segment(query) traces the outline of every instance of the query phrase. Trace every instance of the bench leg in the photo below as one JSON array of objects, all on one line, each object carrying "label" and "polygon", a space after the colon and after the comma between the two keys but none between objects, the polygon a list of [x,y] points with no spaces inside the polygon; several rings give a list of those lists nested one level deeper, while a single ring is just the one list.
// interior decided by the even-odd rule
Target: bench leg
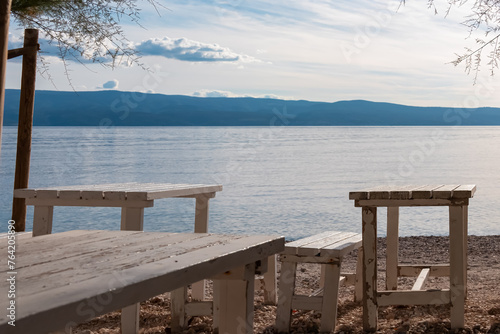
[{"label": "bench leg", "polygon": [[124,308],[121,311],[121,334],[139,334],[139,322],[140,308],[140,304],[137,303]]},{"label": "bench leg", "polygon": [[264,304],[271,305],[276,305],[277,303],[277,259],[276,261],[277,255],[273,255],[268,258],[268,270],[263,274],[264,292]]},{"label": "bench leg", "polygon": [[175,290],[171,291],[171,327],[172,333],[177,333],[182,331],[186,327],[187,323],[187,317],[185,309],[185,306],[188,300],[187,287],[182,287]]},{"label": "bench leg", "polygon": [[51,234],[52,230],[53,212],[53,206],[39,206],[35,205],[34,209],[33,228],[33,236],[38,236],[42,235]]},{"label": "bench leg", "polygon": [[214,279],[214,297],[213,316],[214,332],[221,334],[253,334],[254,300],[255,263],[253,263],[241,268],[236,269],[233,276],[229,275],[226,279]]},{"label": "bench leg", "polygon": [[293,262],[286,261],[281,264],[281,271],[278,289],[278,300],[276,324],[276,329],[281,333],[288,333],[290,328],[292,309],[292,301],[294,293],[296,277],[296,273],[297,263]]},{"label": "bench leg", "polygon": [[325,282],[322,303],[321,315],[320,332],[325,333],[329,333],[335,329],[337,315],[338,295],[339,286],[340,278],[340,264],[323,265],[325,274]]}]

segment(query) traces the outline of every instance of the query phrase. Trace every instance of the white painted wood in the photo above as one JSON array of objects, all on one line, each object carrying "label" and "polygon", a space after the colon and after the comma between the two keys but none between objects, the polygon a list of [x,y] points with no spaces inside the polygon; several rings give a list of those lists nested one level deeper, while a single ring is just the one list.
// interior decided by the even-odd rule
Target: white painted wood
[{"label": "white painted wood", "polygon": [[430,268],[425,268],[423,269],[422,269],[415,282],[411,290],[423,290],[423,287],[425,284],[430,275]]},{"label": "white painted wood", "polygon": [[432,265],[424,264],[416,264],[412,265],[398,265],[398,276],[407,277],[413,277],[418,276],[422,269],[426,268],[430,268],[430,276],[437,277],[449,277],[450,273],[449,264],[436,264]]},{"label": "white painted wood", "polygon": [[244,266],[244,280],[214,280],[214,332],[232,334],[230,333],[253,334],[253,325],[254,309],[253,304],[254,286],[255,262]]},{"label": "white painted wood", "polygon": [[184,305],[185,309],[185,312],[188,317],[193,316],[212,316],[213,312],[213,303],[214,302],[210,301],[192,302],[194,301],[187,303]]},{"label": "white painted wood", "polygon": [[52,233],[53,211],[53,206],[35,206],[34,210],[33,227],[33,236],[39,236]]},{"label": "white painted wood", "polygon": [[363,298],[363,249],[361,246],[358,250],[357,258],[356,273],[355,294],[354,300],[357,302],[361,302]]},{"label": "white painted wood", "polygon": [[281,266],[281,272],[279,280],[278,291],[278,301],[276,321],[276,327],[279,332],[287,332],[289,329],[291,321],[292,307],[292,303],[294,296],[295,283],[296,279],[296,274],[297,262],[283,262]]},{"label": "white painted wood", "polygon": [[476,190],[476,186],[474,185],[460,185],[460,186],[453,190],[453,197],[456,198],[472,198]]},{"label": "white painted wood", "polygon": [[450,290],[444,290],[423,290],[417,291],[409,290],[387,291],[383,291],[378,293],[378,306],[401,305],[433,305],[450,304]]},{"label": "white painted wood", "polygon": [[171,292],[171,322],[170,326],[171,326],[172,333],[177,333],[181,331],[186,327],[187,323],[187,313],[185,307],[188,302],[188,296],[186,287],[181,287],[172,291]]},{"label": "white painted wood", "polygon": [[[297,252],[300,247],[303,247],[308,245],[319,240],[343,233],[344,232],[336,231],[326,231],[322,233],[321,233],[308,237],[304,238],[291,242],[287,243],[286,246],[285,251],[281,254],[292,254],[297,255]],[[312,254],[315,255],[319,253],[320,252]]]},{"label": "white painted wood", "polygon": [[273,255],[268,258],[267,262],[267,271],[263,273],[263,280],[262,278],[263,286],[262,288],[264,296],[264,304],[269,305],[277,305],[277,255]]},{"label": "white painted wood", "polygon": [[399,236],[399,207],[387,207],[387,235],[386,242],[387,240],[386,263],[386,290],[397,290],[398,282],[398,266]]},{"label": "white painted wood", "polygon": [[[313,296],[297,295],[292,296],[292,300],[290,312],[293,310],[310,310],[321,311],[323,302],[323,297],[321,296]],[[286,332],[288,332],[289,331],[288,326]]]},{"label": "white painted wood", "polygon": [[283,253],[279,259],[283,262],[290,262],[309,263],[324,264],[339,263],[339,258],[330,256],[305,256],[289,255],[287,254],[283,255]]},{"label": "white painted wood", "polygon": [[432,198],[435,199],[449,199],[453,198],[453,192],[457,187],[458,189],[459,185],[444,185],[432,191]]},{"label": "white painted wood", "polygon": [[27,205],[42,206],[70,206],[93,207],[153,207],[154,203],[153,201],[128,201],[102,200],[93,199],[95,200],[77,199],[62,199],[58,198],[54,199],[39,199],[36,198],[32,199],[26,199]]},{"label": "white painted wood", "polygon": [[135,334],[139,333],[140,319],[139,320],[140,310],[140,304],[138,303],[122,308],[121,313],[121,334]]},{"label": "white painted wood", "polygon": [[208,225],[209,217],[208,213],[209,209],[209,198],[201,196],[196,197],[195,216],[195,225],[194,229],[195,233],[208,233]]},{"label": "white painted wood", "polygon": [[464,207],[454,206],[450,206],[449,210],[450,220],[449,219],[450,227],[450,290],[451,312],[451,318],[450,320],[452,329],[463,328],[464,324],[465,297],[466,287],[466,273],[467,269],[465,266],[466,262],[465,255],[466,249],[465,242],[466,238],[465,233],[465,228],[466,220],[465,215],[466,211]]},{"label": "white painted wood", "polygon": [[362,242],[362,238],[361,234],[355,233],[351,233],[352,235],[342,240],[340,240],[329,245],[326,245],[321,248],[320,256],[324,256],[328,255],[338,257],[336,258],[341,258],[353,250],[361,247]]},{"label": "white painted wood", "polygon": [[[326,231],[320,234],[301,239],[285,245],[285,250],[280,257],[282,264],[282,272],[279,287],[279,293],[276,325],[279,332],[289,331],[292,309],[318,310],[322,312],[321,325],[321,332],[330,332],[335,327],[338,298],[338,287],[347,280],[340,274],[341,256],[335,257],[331,254],[342,255],[347,252],[361,246],[361,235],[349,232]],[[321,265],[321,274],[320,285],[321,289],[309,296],[294,294],[296,263],[313,263]],[[290,276],[289,281],[282,281]],[[319,296],[320,290],[324,295]],[[354,284],[355,279],[351,278]]]},{"label": "white painted wood", "polygon": [[[126,243],[135,232],[151,236],[164,235],[166,246],[149,248],[147,243],[142,243],[144,248],[131,253],[127,246],[113,248],[106,252],[90,253],[81,248],[82,255],[46,262],[18,269],[17,283],[22,286],[15,300],[24,307],[17,309],[16,333],[27,333],[34,334],[54,330],[88,320],[92,317],[136,303],[167,291],[176,289],[199,280],[247,263],[252,264],[284,249],[284,239],[280,237],[253,236],[245,237],[207,235],[207,238],[219,238],[219,243],[212,240],[204,248],[200,242],[200,234],[189,234],[196,237],[192,242],[188,241],[170,245],[169,240],[174,234],[116,231],[101,231],[114,234]],[[68,243],[57,248],[61,257],[74,248],[72,241],[87,237],[90,245],[95,231],[71,231],[67,232],[30,238],[19,237],[18,241],[19,249],[16,256],[20,259],[29,258],[28,254],[37,253],[40,246],[51,244],[51,240],[67,239]],[[5,315],[0,314],[0,332],[11,333]],[[0,290],[5,291],[8,281],[0,281]],[[6,307],[6,299],[0,299],[0,308]],[[0,251],[6,252],[6,245],[0,244]],[[127,262],[122,255],[130,255]],[[190,243],[196,243],[197,247],[190,247]],[[46,266],[58,270],[45,270]],[[178,250],[171,254],[172,247]],[[103,240],[94,244],[107,243]],[[86,263],[79,259],[87,258]],[[233,333],[237,332],[235,327]]]},{"label": "white painted wood", "polygon": [[351,232],[345,232],[339,233],[333,230],[332,235],[301,246],[297,248],[296,254],[302,256],[314,256],[319,254],[324,255],[327,253],[332,256],[341,256],[339,252],[344,248],[352,244],[350,240],[353,236],[358,236],[358,234]]},{"label": "white painted wood", "polygon": [[452,206],[450,205],[459,206],[468,205],[469,202],[467,198],[463,199],[459,198],[457,199],[421,199],[399,200],[363,200],[355,201],[355,207],[365,207],[369,206],[376,207],[386,207],[399,206],[397,207],[406,206]]},{"label": "white painted wood", "polygon": [[366,331],[376,331],[378,319],[377,288],[377,219],[377,207],[362,207],[362,224],[363,228],[362,232],[363,244],[362,243],[363,251],[363,298],[363,329]]},{"label": "white painted wood", "polygon": [[431,199],[433,190],[437,189],[443,186],[444,185],[441,184],[437,185],[426,185],[412,191],[412,198],[415,199]]},{"label": "white painted wood", "polygon": [[191,285],[191,296],[193,301],[205,301],[206,299],[205,293],[207,284],[205,280],[201,280],[203,281],[196,282]]},{"label": "white painted wood", "polygon": [[137,208],[133,207],[123,207],[121,214],[121,230],[143,231],[144,213],[144,208],[142,207]]},{"label": "white painted wood", "polygon": [[330,332],[334,330],[336,323],[337,315],[338,293],[340,281],[340,265],[324,265],[325,269],[325,279],[326,283],[324,287],[324,291],[322,301],[320,329],[320,332]]}]

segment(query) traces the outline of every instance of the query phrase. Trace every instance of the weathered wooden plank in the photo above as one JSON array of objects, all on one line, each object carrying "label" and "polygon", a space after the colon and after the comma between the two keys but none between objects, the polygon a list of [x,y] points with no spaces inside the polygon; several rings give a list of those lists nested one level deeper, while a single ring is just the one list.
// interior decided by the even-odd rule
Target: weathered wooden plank
[{"label": "weathered wooden plank", "polygon": [[432,198],[435,199],[449,199],[453,198],[453,190],[459,187],[459,185],[444,185],[432,191]]},{"label": "weathered wooden plank", "polygon": [[14,197],[19,198],[32,198],[36,196],[36,190],[34,189],[15,189],[14,192]]},{"label": "weathered wooden plank", "polygon": [[211,301],[198,301],[196,302],[190,302],[185,304],[185,312],[187,316],[211,316],[213,313],[213,302]]},{"label": "weathered wooden plank", "polygon": [[423,290],[423,287],[427,281],[430,275],[430,268],[425,268],[423,269],[422,269],[415,282],[411,290],[415,291],[422,290]]},{"label": "weathered wooden plank", "polygon": [[320,332],[324,333],[328,333],[332,332],[335,328],[337,317],[338,293],[340,282],[340,265],[325,265],[325,281],[329,283],[324,285],[324,290],[322,298]]},{"label": "weathered wooden plank", "polygon": [[341,258],[342,257],[353,250],[360,247],[362,242],[362,238],[361,234],[355,233],[349,233],[352,235],[344,239],[326,246],[322,247],[320,254],[322,256],[328,255],[337,257]]},{"label": "weathered wooden plank", "polygon": [[444,185],[426,185],[412,191],[412,198],[415,199],[431,199],[433,190],[441,187]]},{"label": "weathered wooden plank", "polygon": [[420,199],[398,200],[355,200],[355,207],[363,207],[367,206],[378,207],[385,207],[418,206],[459,206],[468,205],[470,199],[466,198],[456,198],[451,199]]},{"label": "weathered wooden plank", "polygon": [[450,304],[450,290],[444,290],[423,290],[418,291],[408,290],[388,291],[380,292],[377,295],[378,306],[401,305],[431,305]]},{"label": "weathered wooden plank", "polygon": [[397,270],[398,266],[399,236],[399,207],[387,207],[387,232],[386,273],[386,290],[397,290],[398,280]]},{"label": "weathered wooden plank", "polygon": [[80,199],[63,199],[59,198],[51,199],[47,199],[29,198],[25,200],[27,205],[42,206],[71,206],[94,207],[153,207],[155,203],[151,200],[145,201],[130,201],[114,200],[94,199],[94,200],[82,198]]},{"label": "weathered wooden plank", "polygon": [[[81,256],[74,256],[66,258],[56,259],[33,265],[23,270],[23,276],[27,283],[41,279],[50,278],[52,274],[64,270],[60,268],[72,269],[62,274],[61,281],[47,281],[43,288],[46,290],[60,286],[73,284],[85,279],[91,279],[109,271],[111,267],[115,270],[122,270],[130,267],[133,262],[141,260],[143,264],[156,262],[166,259],[184,255],[197,250],[206,250],[208,253],[214,245],[224,244],[236,241],[240,239],[232,236],[228,236],[222,239],[215,235],[206,235],[198,234],[189,240],[179,240],[176,242],[169,242],[170,238],[166,239],[156,239],[152,240],[146,244],[142,243],[133,243],[109,249],[103,248],[88,252],[83,252]],[[180,260],[190,262],[189,258],[184,257]],[[162,251],[168,247],[169,252]]]},{"label": "weathered wooden plank", "polygon": [[398,265],[398,276],[407,277],[414,277],[418,276],[422,269],[426,268],[430,268],[430,276],[435,277],[449,277],[450,270],[448,264],[436,264],[432,265],[426,264],[415,264],[411,265]]},{"label": "weathered wooden plank", "polygon": [[460,185],[460,186],[456,188],[453,192],[453,197],[456,198],[472,198],[476,190],[476,186],[474,185]]},{"label": "weathered wooden plank", "polygon": [[291,309],[308,310],[310,310],[321,311],[323,298],[322,296],[311,296],[297,295],[292,297]]},{"label": "weathered wooden plank", "polygon": [[312,256],[320,254],[324,248],[327,248],[326,253],[334,253],[336,250],[339,251],[343,248],[342,246],[344,245],[343,241],[347,239],[346,243],[349,244],[349,239],[356,235],[356,233],[350,232],[345,232],[337,233],[336,231],[332,231],[330,236],[319,239],[303,245],[301,247],[297,247],[297,251],[296,254],[302,256]]},{"label": "weathered wooden plank", "polygon": [[362,272],[363,278],[363,297],[362,301],[363,307],[363,329],[366,331],[373,331],[377,330],[378,316],[377,289],[377,207],[363,207],[362,212],[362,223],[363,229],[362,234],[363,244],[362,242],[363,252],[363,268]]},{"label": "weathered wooden plank", "polygon": [[463,328],[464,324],[465,299],[466,287],[466,279],[465,274],[467,270],[466,266],[466,245],[465,226],[467,221],[466,214],[467,212],[466,207],[449,207],[450,251],[450,289],[451,315],[450,320],[452,329]]},{"label": "weathered wooden plank", "polygon": [[297,240],[286,244],[283,254],[297,254],[299,248],[320,240],[323,240],[324,238],[333,237],[342,233],[344,232],[336,231],[326,231],[321,233],[308,237]]},{"label": "weathered wooden plank", "polygon": [[291,323],[292,305],[296,278],[296,274],[297,262],[282,262],[278,294],[278,302],[276,320],[276,327],[279,332],[287,332]]},{"label": "weathered wooden plank", "polygon": [[[161,235],[149,235],[139,231],[126,233],[128,239],[119,238],[113,231],[81,231],[88,232],[74,235],[65,232],[54,234],[60,238],[47,238],[51,242],[34,246],[23,242],[23,248],[33,252],[36,246],[36,256],[22,256],[18,261],[18,268],[30,267],[38,265],[42,266],[46,263],[57,262],[61,265],[63,260],[70,260],[75,257],[80,257],[86,254],[97,257],[104,252],[120,252],[127,247],[144,247],[143,243],[148,242],[148,250],[152,246],[159,247],[191,240],[196,237],[183,234],[171,234],[168,243],[165,242],[165,236]],[[65,245],[71,240],[72,247],[61,254],[58,248]],[[198,238],[204,237],[201,234]],[[25,254],[23,250],[20,254]]]}]

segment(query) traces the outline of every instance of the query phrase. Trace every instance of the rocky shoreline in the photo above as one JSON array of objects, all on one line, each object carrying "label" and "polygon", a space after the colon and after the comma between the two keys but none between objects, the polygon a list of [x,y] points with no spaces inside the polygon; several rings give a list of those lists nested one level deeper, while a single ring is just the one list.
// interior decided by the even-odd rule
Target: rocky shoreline
[{"label": "rocky shoreline", "polygon": [[[379,333],[500,333],[500,236],[468,236],[468,298],[466,304],[465,329],[457,331],[450,331],[449,314],[449,306],[398,306],[380,307],[379,312]],[[448,262],[448,237],[426,236],[400,238],[400,263],[424,263],[428,264]],[[164,334],[170,332],[170,301],[167,293],[143,302],[141,308],[141,334]],[[336,333],[362,333],[362,308],[360,304],[353,301],[353,287],[341,287],[339,295],[338,319]],[[119,312],[113,312],[76,327],[73,333],[85,334],[120,333],[119,326],[120,316]],[[264,305],[261,292],[256,292],[254,333],[264,334],[275,333],[274,326],[276,307],[271,305]],[[320,313],[312,311],[297,311],[293,316],[291,333],[318,333]],[[298,288],[302,293],[312,292],[319,287],[319,266],[309,264],[300,266],[297,274]],[[194,317],[185,333],[213,333],[211,325],[211,317]],[[385,273],[385,239],[379,237],[378,250],[379,281],[383,282]],[[449,278],[430,278],[425,288],[449,288]],[[356,263],[356,251],[346,256],[342,264],[342,271],[354,271]],[[399,288],[411,288],[415,278],[400,278]]]}]

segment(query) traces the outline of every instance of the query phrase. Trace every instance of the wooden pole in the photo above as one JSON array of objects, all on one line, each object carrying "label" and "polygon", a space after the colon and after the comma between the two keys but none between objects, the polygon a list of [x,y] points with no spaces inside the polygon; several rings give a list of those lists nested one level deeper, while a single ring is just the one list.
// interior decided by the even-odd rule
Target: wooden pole
[{"label": "wooden pole", "polygon": [[12,0],[2,0],[0,3],[0,69],[0,153],[1,151],[1,145],[3,122],[4,105],[5,93],[5,81],[7,61],[8,47],[8,36],[10,15],[11,3]]},{"label": "wooden pole", "polygon": [[[24,188],[28,187],[31,148],[35,91],[36,68],[38,45],[38,29],[25,29],[21,87],[17,148],[14,189]],[[23,198],[13,198],[12,218],[15,222],[15,231],[25,231],[26,211],[26,200]]]}]

